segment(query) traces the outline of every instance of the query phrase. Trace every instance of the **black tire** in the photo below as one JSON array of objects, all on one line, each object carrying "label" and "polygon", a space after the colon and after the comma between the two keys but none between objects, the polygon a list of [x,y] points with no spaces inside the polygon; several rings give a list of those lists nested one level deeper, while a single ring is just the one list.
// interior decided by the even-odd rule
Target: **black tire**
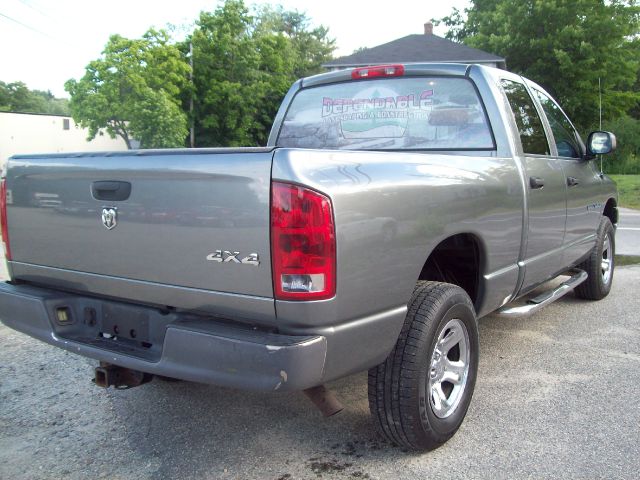
[{"label": "black tire", "polygon": [[576,296],[580,298],[592,300],[599,300],[607,296],[611,290],[615,265],[615,232],[610,220],[608,217],[603,217],[598,228],[596,245],[593,249],[588,259],[576,267],[587,272],[588,278],[575,289]]},{"label": "black tire", "polygon": [[[431,450],[444,443],[454,435],[463,421],[471,400],[476,379],[479,354],[478,330],[473,304],[464,290],[454,285],[436,282],[418,282],[413,294],[406,319],[396,344],[385,362],[369,370],[368,391],[370,412],[381,435],[396,445],[413,450]],[[447,382],[437,379],[442,377],[444,358],[461,365],[467,364],[466,371],[457,378],[464,379],[454,396],[455,385],[447,395]],[[431,394],[432,383],[441,385],[440,391],[452,402],[449,412],[437,407]],[[436,343],[440,352],[447,348],[443,339],[448,338],[453,342],[458,335],[462,335],[467,343],[453,343],[443,355],[435,355]],[[466,361],[462,361],[463,350]]]}]

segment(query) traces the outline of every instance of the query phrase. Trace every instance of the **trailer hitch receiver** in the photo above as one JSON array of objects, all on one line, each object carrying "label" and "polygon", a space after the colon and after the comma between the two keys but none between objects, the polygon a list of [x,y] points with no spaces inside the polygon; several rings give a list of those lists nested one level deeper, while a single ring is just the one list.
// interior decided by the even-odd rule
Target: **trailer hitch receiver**
[{"label": "trailer hitch receiver", "polygon": [[104,388],[108,388],[112,386],[117,389],[126,389],[135,387],[151,381],[154,376],[151,374],[114,365],[105,362],[101,362],[99,366],[95,368],[93,382],[98,386]]}]

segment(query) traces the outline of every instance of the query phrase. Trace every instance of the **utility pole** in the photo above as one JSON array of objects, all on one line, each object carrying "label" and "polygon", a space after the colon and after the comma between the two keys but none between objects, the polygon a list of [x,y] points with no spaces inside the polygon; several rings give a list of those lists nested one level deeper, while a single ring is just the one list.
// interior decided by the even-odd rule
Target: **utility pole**
[{"label": "utility pole", "polygon": [[193,98],[194,94],[193,75],[193,46],[191,41],[190,44],[190,79],[191,87],[190,110],[190,147],[193,148],[195,147],[195,130],[194,126],[195,122],[194,115],[194,102]]}]

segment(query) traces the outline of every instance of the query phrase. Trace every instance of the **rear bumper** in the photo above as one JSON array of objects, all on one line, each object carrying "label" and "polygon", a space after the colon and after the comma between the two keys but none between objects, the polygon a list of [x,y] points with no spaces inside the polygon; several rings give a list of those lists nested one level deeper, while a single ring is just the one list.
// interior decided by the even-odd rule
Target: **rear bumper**
[{"label": "rear bumper", "polygon": [[[299,336],[270,333],[228,323],[223,320],[184,314],[162,312],[156,309],[89,297],[85,297],[31,286],[2,283],[0,287],[0,320],[7,326],[50,344],[87,357],[144,372],[193,381],[252,390],[302,390],[322,383],[327,349],[326,337],[319,335]],[[66,307],[70,318],[65,322],[58,322],[56,311]],[[112,331],[116,325],[120,336],[106,338],[101,332]]]}]

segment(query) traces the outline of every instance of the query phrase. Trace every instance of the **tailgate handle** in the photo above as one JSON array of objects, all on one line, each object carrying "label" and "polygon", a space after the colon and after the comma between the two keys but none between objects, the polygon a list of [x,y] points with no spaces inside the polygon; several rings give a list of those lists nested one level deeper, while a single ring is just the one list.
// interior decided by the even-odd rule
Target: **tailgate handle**
[{"label": "tailgate handle", "polygon": [[131,191],[131,183],[122,181],[97,181],[92,183],[91,189],[93,197],[97,200],[119,201],[123,201],[129,198]]}]

